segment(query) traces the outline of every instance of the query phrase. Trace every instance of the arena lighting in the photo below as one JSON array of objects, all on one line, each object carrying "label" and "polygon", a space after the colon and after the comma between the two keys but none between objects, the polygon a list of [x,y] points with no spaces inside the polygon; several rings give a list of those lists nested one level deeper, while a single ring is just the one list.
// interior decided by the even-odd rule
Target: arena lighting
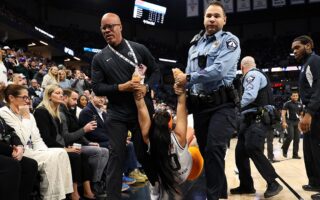
[{"label": "arena lighting", "polygon": [[295,71],[299,70],[297,66],[290,66],[286,67],[286,70],[284,71]]},{"label": "arena lighting", "polygon": [[177,61],[175,60],[167,59],[163,58],[159,58],[159,61],[168,62],[173,63],[177,63]]},{"label": "arena lighting", "polygon": [[47,46],[48,46],[48,43],[45,42],[40,40],[39,42]]},{"label": "arena lighting", "polygon": [[86,52],[98,53],[102,50],[101,49],[93,48],[85,47],[82,49]]},{"label": "arena lighting", "polygon": [[294,56],[294,53],[291,53],[288,55],[293,56]]},{"label": "arena lighting", "polygon": [[278,72],[285,71],[280,67],[274,67],[276,68],[272,68],[271,71],[272,72]]},{"label": "arena lighting", "polygon": [[70,58],[68,58],[63,60],[66,62],[70,61]]},{"label": "arena lighting", "polygon": [[80,61],[81,59],[75,56],[73,56],[74,59]]},{"label": "arena lighting", "polygon": [[34,28],[36,28],[34,29],[41,33],[47,36],[47,37],[51,37],[49,38],[53,39],[56,37],[51,34],[35,26]]},{"label": "arena lighting", "polygon": [[267,68],[263,68],[262,71],[265,72],[269,72],[269,69]]},{"label": "arena lighting", "polygon": [[29,47],[36,46],[36,44],[32,42],[33,43],[28,44]]},{"label": "arena lighting", "polygon": [[74,56],[74,51],[72,49],[65,47],[64,48],[64,52],[72,56]]}]

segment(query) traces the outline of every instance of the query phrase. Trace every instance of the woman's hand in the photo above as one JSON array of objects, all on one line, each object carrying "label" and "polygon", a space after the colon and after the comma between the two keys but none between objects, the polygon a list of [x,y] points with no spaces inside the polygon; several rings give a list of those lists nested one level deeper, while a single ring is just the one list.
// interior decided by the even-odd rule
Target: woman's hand
[{"label": "woman's hand", "polygon": [[20,161],[22,159],[24,151],[24,147],[22,146],[15,146],[14,144],[13,148],[12,157],[16,160]]}]

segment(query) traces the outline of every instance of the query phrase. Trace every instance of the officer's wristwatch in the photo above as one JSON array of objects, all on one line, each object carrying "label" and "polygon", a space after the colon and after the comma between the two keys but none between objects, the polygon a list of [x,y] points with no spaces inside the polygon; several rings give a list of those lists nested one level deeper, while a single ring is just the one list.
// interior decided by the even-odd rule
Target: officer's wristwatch
[{"label": "officer's wristwatch", "polygon": [[191,78],[191,76],[192,75],[188,74],[186,76],[186,81],[189,82],[190,82]]}]

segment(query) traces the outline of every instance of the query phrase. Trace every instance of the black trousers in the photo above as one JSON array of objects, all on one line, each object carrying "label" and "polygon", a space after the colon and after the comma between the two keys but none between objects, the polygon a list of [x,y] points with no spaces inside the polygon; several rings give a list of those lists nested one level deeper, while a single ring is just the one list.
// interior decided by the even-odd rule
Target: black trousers
[{"label": "black trousers", "polygon": [[227,182],[225,174],[225,159],[224,161],[227,146],[230,139],[236,128],[236,119],[235,108],[231,105],[223,105],[223,106],[214,110],[209,112],[195,113],[193,114],[194,120],[194,126],[195,132],[200,149],[202,155],[204,159],[204,164],[207,186],[207,200],[217,200],[220,198],[227,198]]},{"label": "black trousers", "polygon": [[268,126],[267,142],[267,155],[268,159],[274,159],[273,148],[274,131],[274,128],[271,126]]},{"label": "black trousers", "polygon": [[81,183],[85,181],[91,180],[92,176],[92,169],[91,169],[88,161],[88,157],[84,154],[80,154],[72,152],[68,152],[68,154],[70,162],[72,174],[72,178],[74,183]]},{"label": "black trousers", "polygon": [[313,116],[311,127],[311,131],[307,133],[304,133],[303,145],[304,159],[307,174],[309,182],[309,185],[320,187],[320,131],[319,133],[320,127],[320,114],[318,113]]},{"label": "black trousers", "polygon": [[267,127],[260,122],[258,123],[253,121],[247,124],[243,118],[241,123],[240,128],[237,145],[235,151],[236,163],[239,173],[240,187],[246,189],[250,189],[254,188],[250,165],[249,158],[251,158],[259,172],[268,184],[272,182],[278,177],[273,167],[263,153],[263,149],[266,137],[268,133],[267,131]]},{"label": "black trousers", "polygon": [[20,162],[9,157],[4,156],[0,155],[0,195],[0,199],[15,200],[25,200],[29,199],[29,196],[32,191],[35,182],[38,169],[38,165],[36,161],[27,157],[23,157]]},{"label": "black trousers", "polygon": [[292,140],[293,140],[293,156],[298,156],[299,146],[300,136],[300,132],[298,128],[298,124],[299,122],[298,120],[294,121],[292,120],[287,120],[288,128],[287,127],[288,134],[285,140],[284,141],[282,148],[284,153],[287,153],[289,147]]},{"label": "black trousers", "polygon": [[132,122],[128,122],[111,119],[108,115],[105,121],[105,123],[109,140],[109,146],[108,148],[110,152],[109,160],[107,166],[107,178],[106,182],[107,200],[121,200],[122,175],[124,171],[124,162],[126,155],[126,141],[129,129],[132,134],[132,139],[138,160],[141,164],[144,169],[147,176],[151,184],[154,184],[158,180],[156,173],[152,170],[155,168],[151,158],[147,151],[148,147],[143,141],[138,120]]}]

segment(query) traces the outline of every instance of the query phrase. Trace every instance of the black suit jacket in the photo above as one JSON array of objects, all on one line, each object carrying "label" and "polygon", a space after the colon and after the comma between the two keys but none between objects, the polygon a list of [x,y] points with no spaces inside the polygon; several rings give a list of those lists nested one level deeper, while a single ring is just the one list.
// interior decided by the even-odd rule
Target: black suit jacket
[{"label": "black suit jacket", "polygon": [[[79,122],[82,127],[86,125],[86,124],[94,119],[94,115],[96,116],[97,124],[97,128],[93,131],[90,133],[85,134],[85,137],[89,140],[93,142],[97,142],[102,147],[108,148],[108,139],[107,130],[103,120],[100,117],[98,113],[92,103],[90,102],[80,113],[79,118]],[[105,121],[106,114],[105,112],[103,115]]]},{"label": "black suit jacket", "polygon": [[35,120],[41,136],[43,140],[48,147],[53,147],[60,148],[65,146],[65,143],[62,137],[61,131],[62,129],[62,125],[58,119],[53,118],[51,114],[49,112],[45,107],[42,106],[35,109],[34,114]]}]

